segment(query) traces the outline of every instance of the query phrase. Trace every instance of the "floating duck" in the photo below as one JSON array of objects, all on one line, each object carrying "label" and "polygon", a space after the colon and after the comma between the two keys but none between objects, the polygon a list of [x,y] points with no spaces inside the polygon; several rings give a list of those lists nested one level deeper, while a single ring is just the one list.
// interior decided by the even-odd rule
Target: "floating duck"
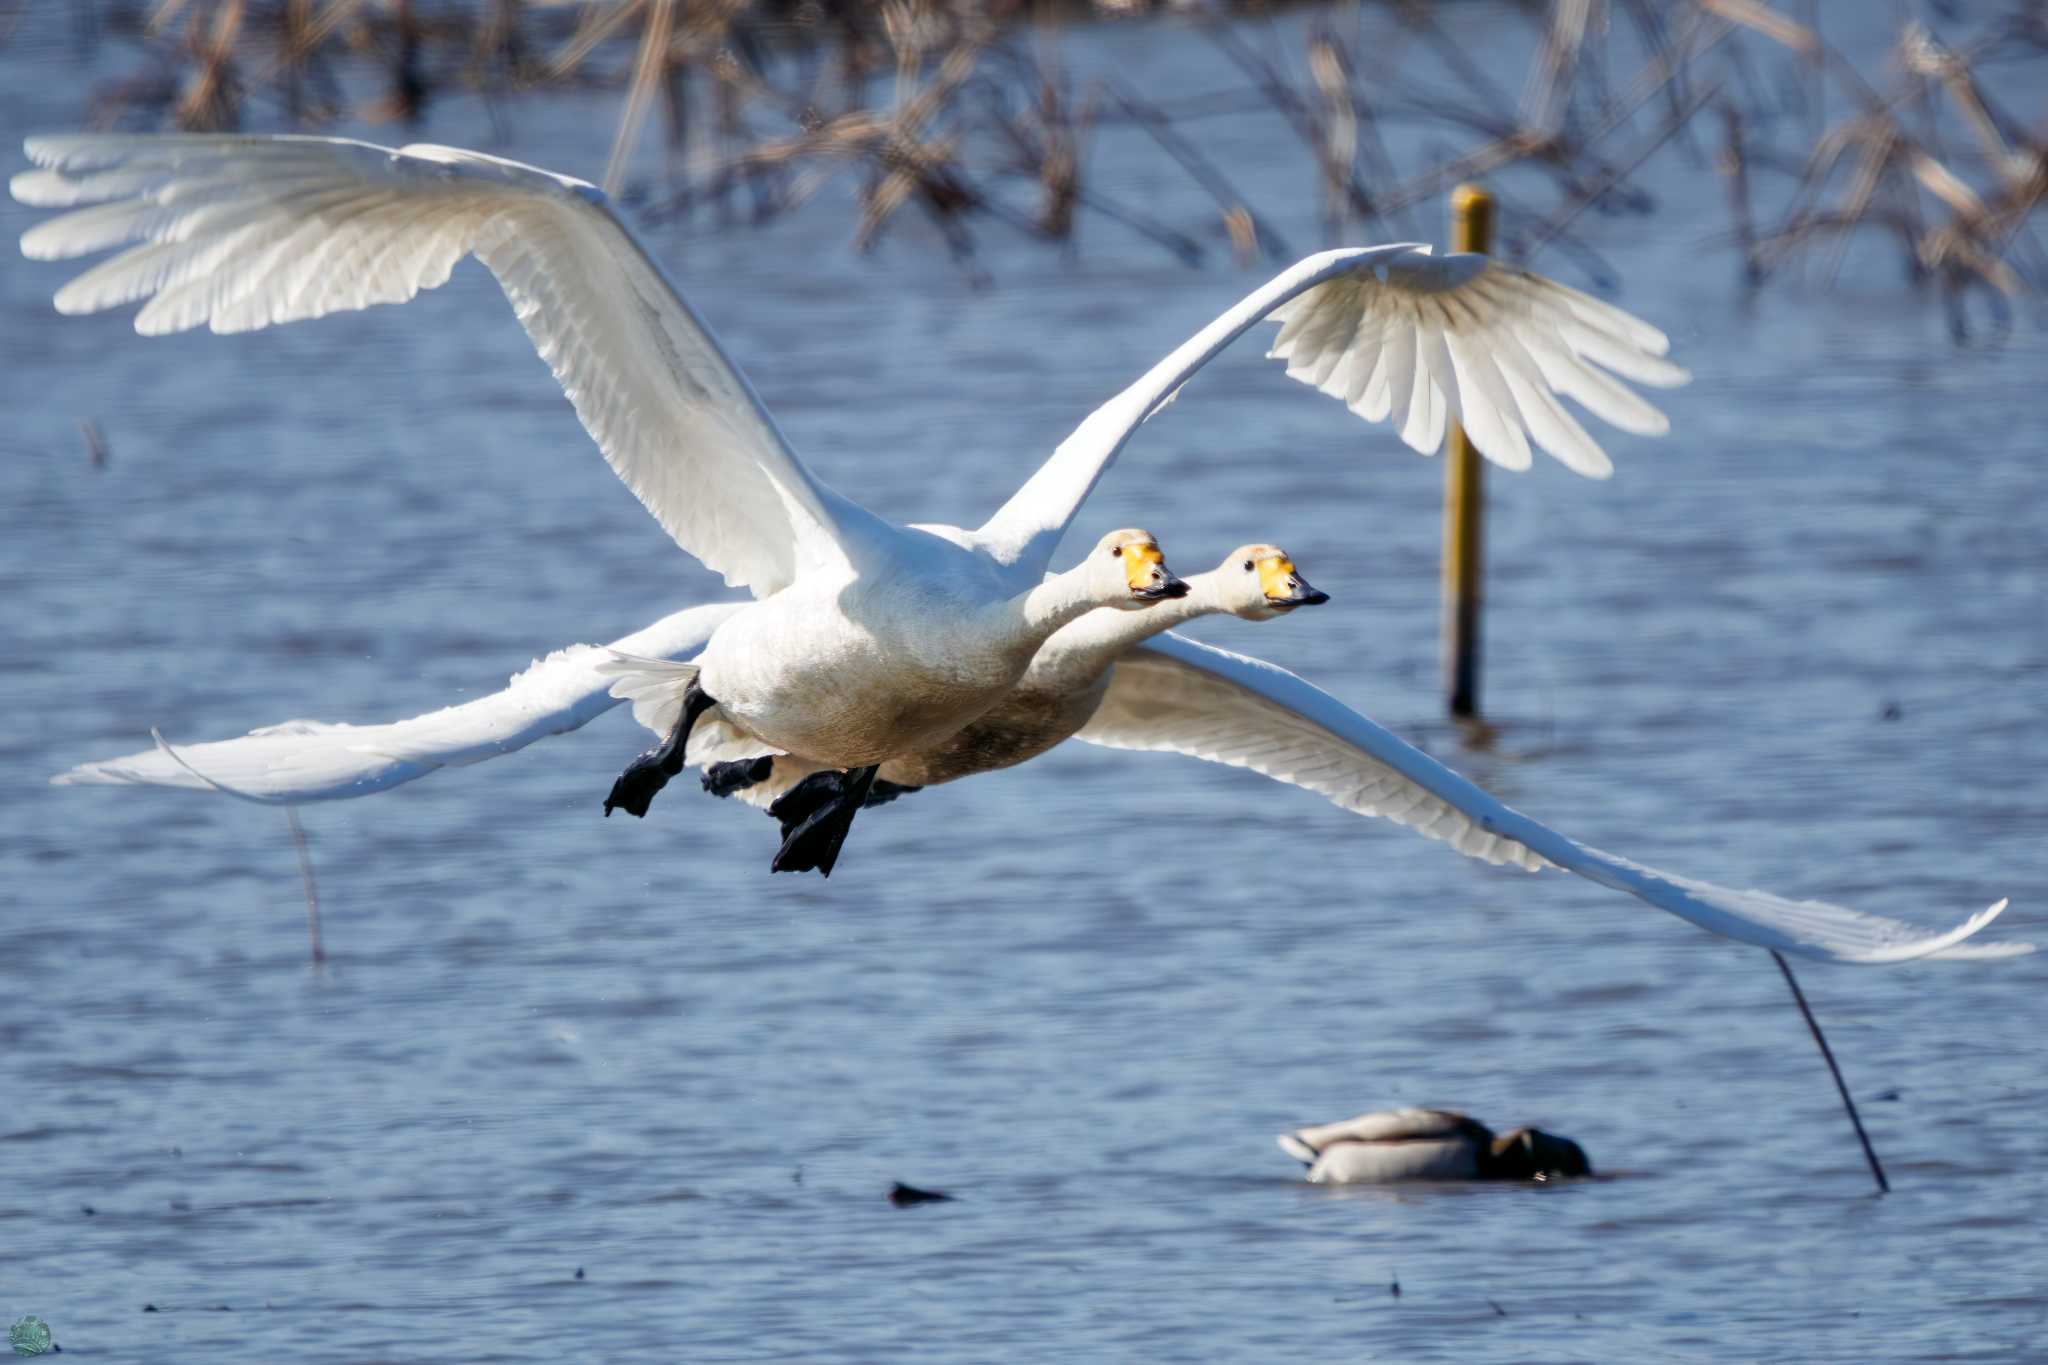
[{"label": "floating duck", "polygon": [[1312,1183],[1342,1184],[1474,1180],[1544,1180],[1554,1177],[1591,1175],[1590,1163],[1578,1143],[1530,1127],[1498,1135],[1482,1123],[1461,1113],[1427,1108],[1406,1108],[1364,1114],[1339,1122],[1295,1130],[1276,1139],[1280,1148],[1308,1165],[1306,1179]]}]

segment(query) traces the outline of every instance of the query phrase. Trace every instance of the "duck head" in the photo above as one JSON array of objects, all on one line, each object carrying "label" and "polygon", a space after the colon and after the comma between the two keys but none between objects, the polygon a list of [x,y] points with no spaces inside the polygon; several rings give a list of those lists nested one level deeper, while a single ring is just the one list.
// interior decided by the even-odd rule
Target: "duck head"
[{"label": "duck head", "polygon": [[1271,544],[1249,544],[1232,551],[1214,573],[1216,597],[1222,609],[1243,619],[1258,621],[1270,620],[1304,606],[1318,605],[1329,601],[1329,595],[1310,585],[1285,551]]},{"label": "duck head", "polygon": [[1582,1148],[1575,1141],[1532,1128],[1523,1128],[1492,1138],[1489,1154],[1481,1158],[1481,1171],[1484,1178],[1512,1180],[1544,1180],[1554,1177],[1583,1177],[1591,1174],[1590,1163]]},{"label": "duck head", "polygon": [[1090,555],[1093,575],[1098,579],[1104,603],[1123,608],[1139,608],[1161,600],[1185,597],[1189,586],[1168,569],[1156,538],[1148,531],[1126,528],[1104,535]]}]

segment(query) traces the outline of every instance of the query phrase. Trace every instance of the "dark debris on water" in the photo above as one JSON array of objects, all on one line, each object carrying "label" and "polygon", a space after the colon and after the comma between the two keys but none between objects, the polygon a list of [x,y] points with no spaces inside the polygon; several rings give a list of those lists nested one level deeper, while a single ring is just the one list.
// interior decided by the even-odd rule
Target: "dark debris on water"
[{"label": "dark debris on water", "polygon": [[888,1197],[892,1205],[899,1208],[912,1207],[929,1203],[952,1201],[953,1196],[944,1192],[922,1189],[908,1185],[899,1181],[892,1184]]}]

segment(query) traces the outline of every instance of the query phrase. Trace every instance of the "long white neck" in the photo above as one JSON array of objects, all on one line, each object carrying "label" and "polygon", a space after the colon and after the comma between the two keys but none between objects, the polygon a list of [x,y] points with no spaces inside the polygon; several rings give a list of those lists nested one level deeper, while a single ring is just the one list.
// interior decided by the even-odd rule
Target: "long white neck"
[{"label": "long white neck", "polygon": [[[1035,653],[1054,633],[1100,607],[1100,589],[1089,565],[1085,564],[1045,579],[1032,588],[1009,599],[995,609],[995,630],[1009,648],[1028,656]],[[1122,611],[1112,608],[1099,608],[1114,614],[1144,615],[1144,611]]]},{"label": "long white neck", "polygon": [[1221,602],[1221,574],[1216,570],[1186,577],[1189,592],[1181,598],[1158,602],[1139,610],[1097,608],[1055,631],[1041,646],[1020,686],[1046,691],[1071,692],[1091,686],[1125,649],[1191,620],[1228,610]]}]

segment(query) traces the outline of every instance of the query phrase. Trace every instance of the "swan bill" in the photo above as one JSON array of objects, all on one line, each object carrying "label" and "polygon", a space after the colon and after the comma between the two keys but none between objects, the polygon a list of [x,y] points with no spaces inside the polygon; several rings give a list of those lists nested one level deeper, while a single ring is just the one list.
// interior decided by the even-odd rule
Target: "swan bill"
[{"label": "swan bill", "polygon": [[1329,601],[1329,595],[1315,588],[1301,576],[1290,558],[1284,554],[1274,554],[1257,561],[1256,566],[1265,600],[1269,607],[1284,612],[1302,606],[1319,605]]},{"label": "swan bill", "polygon": [[1190,591],[1189,586],[1184,580],[1169,575],[1166,583],[1133,589],[1132,594],[1134,598],[1142,602],[1149,602],[1178,599],[1186,597]]},{"label": "swan bill", "polygon": [[1163,553],[1155,538],[1144,531],[1112,532],[1109,554],[1121,560],[1128,589],[1135,600],[1146,603],[1183,598],[1190,590],[1188,584],[1172,573],[1166,566]]}]

